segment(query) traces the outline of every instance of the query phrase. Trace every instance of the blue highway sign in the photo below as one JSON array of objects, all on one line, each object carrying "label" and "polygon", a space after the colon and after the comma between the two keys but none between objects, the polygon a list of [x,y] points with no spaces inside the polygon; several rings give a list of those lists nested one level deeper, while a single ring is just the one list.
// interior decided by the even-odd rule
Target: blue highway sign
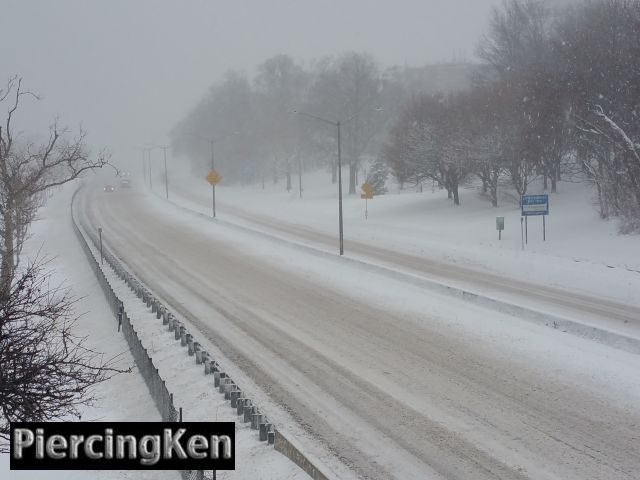
[{"label": "blue highway sign", "polygon": [[549,215],[549,196],[545,194],[546,195],[526,195],[521,197],[521,202],[522,216],[532,216]]}]

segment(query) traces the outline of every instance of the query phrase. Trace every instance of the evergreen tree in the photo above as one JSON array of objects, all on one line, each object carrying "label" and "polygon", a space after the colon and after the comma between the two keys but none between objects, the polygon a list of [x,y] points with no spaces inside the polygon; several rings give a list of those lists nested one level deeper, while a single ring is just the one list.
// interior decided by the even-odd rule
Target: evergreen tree
[{"label": "evergreen tree", "polygon": [[367,181],[373,188],[374,195],[383,195],[387,192],[386,185],[385,187],[389,174],[389,169],[381,155],[373,164],[367,177]]}]

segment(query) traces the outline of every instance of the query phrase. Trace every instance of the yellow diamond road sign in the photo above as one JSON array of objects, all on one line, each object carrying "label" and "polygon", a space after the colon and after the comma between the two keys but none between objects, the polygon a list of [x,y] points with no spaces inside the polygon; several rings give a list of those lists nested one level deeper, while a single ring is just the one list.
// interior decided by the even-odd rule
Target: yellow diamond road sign
[{"label": "yellow diamond road sign", "polygon": [[214,186],[218,184],[221,180],[222,178],[220,174],[215,170],[212,170],[206,177],[206,179],[210,184]]},{"label": "yellow diamond road sign", "polygon": [[361,198],[366,199],[373,199],[373,187],[367,182],[365,182],[361,187],[362,191],[365,193],[361,195]]}]

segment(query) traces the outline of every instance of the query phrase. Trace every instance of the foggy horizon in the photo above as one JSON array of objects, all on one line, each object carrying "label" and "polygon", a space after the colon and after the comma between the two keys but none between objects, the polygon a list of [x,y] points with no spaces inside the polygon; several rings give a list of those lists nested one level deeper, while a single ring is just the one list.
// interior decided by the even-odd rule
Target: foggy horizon
[{"label": "foggy horizon", "polygon": [[179,4],[168,2],[91,2],[68,0],[60,2],[8,2],[3,17],[0,50],[4,61],[3,84],[12,75],[22,76],[25,87],[41,95],[41,100],[25,102],[17,120],[24,134],[45,135],[55,116],[73,132],[81,125],[88,131],[87,142],[94,152],[104,147],[112,152],[115,164],[138,156],[133,147],[147,143],[167,143],[169,130],[188,113],[216,82],[231,70],[251,76],[259,64],[277,54],[286,54],[307,67],[315,59],[351,51],[370,53],[382,69],[394,65],[414,67],[448,62],[455,58],[474,61],[477,43],[486,31],[491,7],[501,4],[500,0],[418,1],[384,2],[373,6],[364,1],[318,3],[283,0],[269,3],[254,1],[232,4],[211,3],[202,1]]}]

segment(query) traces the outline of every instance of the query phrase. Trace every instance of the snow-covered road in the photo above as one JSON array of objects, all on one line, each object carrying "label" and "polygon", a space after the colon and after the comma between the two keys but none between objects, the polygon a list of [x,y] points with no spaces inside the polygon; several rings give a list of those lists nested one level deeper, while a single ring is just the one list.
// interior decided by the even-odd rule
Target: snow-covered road
[{"label": "snow-covered road", "polygon": [[104,229],[106,242],[154,291],[199,329],[263,391],[275,407],[283,410],[316,440],[362,478],[439,478],[632,479],[640,473],[640,358],[635,356],[424,290],[334,261],[324,260],[260,239],[190,216],[137,190],[105,194],[95,189],[86,200],[91,221]]},{"label": "snow-covered road", "polygon": [[[614,299],[559,287],[546,285],[529,277],[526,271],[518,277],[501,275],[467,265],[448,262],[409,252],[390,248],[351,238],[347,244],[350,256],[415,274],[470,290],[476,293],[511,302],[542,312],[552,312],[580,322],[640,339],[640,307]],[[273,234],[325,249],[334,250],[337,243],[336,236],[308,226],[286,222],[274,216],[259,214],[232,205],[224,204],[225,219]],[[197,211],[207,210],[208,206],[199,195],[181,188],[177,202]]]}]

